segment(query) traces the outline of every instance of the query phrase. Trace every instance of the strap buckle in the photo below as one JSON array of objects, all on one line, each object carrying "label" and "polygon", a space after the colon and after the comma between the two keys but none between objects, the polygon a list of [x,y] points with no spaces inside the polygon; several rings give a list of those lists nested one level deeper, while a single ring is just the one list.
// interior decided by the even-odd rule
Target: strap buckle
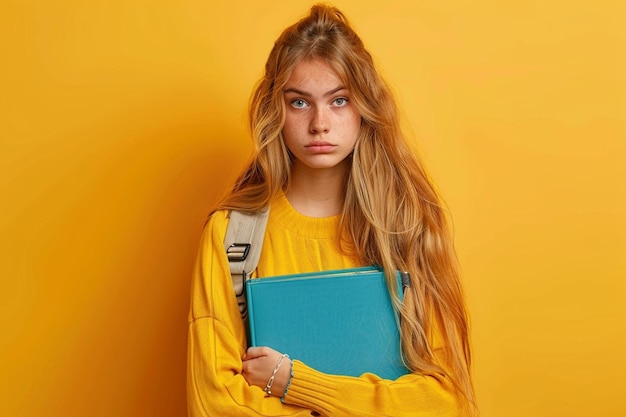
[{"label": "strap buckle", "polygon": [[239,262],[244,261],[247,257],[251,247],[251,244],[247,243],[233,243],[228,247],[227,251],[227,255],[229,262]]},{"label": "strap buckle", "polygon": [[403,293],[407,287],[408,289],[411,285],[411,280],[409,272],[405,271],[401,272],[400,272],[402,287],[402,288]]}]

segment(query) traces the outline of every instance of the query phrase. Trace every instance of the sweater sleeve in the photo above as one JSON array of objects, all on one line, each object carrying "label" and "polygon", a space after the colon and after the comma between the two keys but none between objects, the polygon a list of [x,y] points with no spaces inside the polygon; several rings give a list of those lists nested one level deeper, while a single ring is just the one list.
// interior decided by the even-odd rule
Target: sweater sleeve
[{"label": "sweater sleeve", "polygon": [[326,416],[347,416],[378,417],[389,416],[400,417],[404,416],[419,417],[457,417],[459,413],[456,399],[444,379],[410,373],[395,380],[384,380],[372,374],[365,374],[359,377],[336,376],[321,373],[296,360],[293,364],[293,375],[289,389],[284,401],[286,403],[314,409]]},{"label": "sweater sleeve", "polygon": [[246,349],[245,328],[238,309],[223,243],[227,222],[226,212],[216,212],[208,221],[203,234],[193,277],[189,320],[187,390],[189,417],[210,416],[310,416],[312,411],[300,406],[283,404],[278,397],[267,397],[259,387],[249,386],[242,374],[242,356]]}]

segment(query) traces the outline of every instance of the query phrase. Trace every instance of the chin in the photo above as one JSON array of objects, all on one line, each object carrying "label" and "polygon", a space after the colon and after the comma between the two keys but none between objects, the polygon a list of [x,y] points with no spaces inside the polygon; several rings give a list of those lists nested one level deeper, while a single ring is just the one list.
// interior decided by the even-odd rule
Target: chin
[{"label": "chin", "polygon": [[331,170],[335,169],[342,170],[347,167],[347,160],[343,159],[338,161],[337,160],[331,161],[311,161],[301,162],[302,167],[307,169],[314,170]]}]

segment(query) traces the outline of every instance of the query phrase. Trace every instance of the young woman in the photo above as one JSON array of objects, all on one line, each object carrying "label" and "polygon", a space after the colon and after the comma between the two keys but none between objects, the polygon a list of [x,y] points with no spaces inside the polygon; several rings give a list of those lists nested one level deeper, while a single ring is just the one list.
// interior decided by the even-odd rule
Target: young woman
[{"label": "young woman", "polygon": [[[423,168],[401,133],[395,101],[375,68],[371,57],[340,11],[328,6],[315,5],[308,16],[285,30],[275,44],[266,64],[265,74],[253,94],[250,105],[250,126],[257,150],[231,192],[211,215],[205,228],[192,287],[189,340],[188,401],[190,416],[467,416],[476,415],[471,377],[467,319],[453,244],[444,209]],[[390,280],[396,270],[408,271],[412,280],[399,311],[404,359],[411,372],[395,380],[383,380],[369,373],[358,377],[326,375],[270,347],[247,347],[246,330],[238,309],[223,243],[231,209],[254,213],[270,206],[270,213],[256,277],[377,265],[382,266]],[[263,390],[274,373],[271,396]]]}]

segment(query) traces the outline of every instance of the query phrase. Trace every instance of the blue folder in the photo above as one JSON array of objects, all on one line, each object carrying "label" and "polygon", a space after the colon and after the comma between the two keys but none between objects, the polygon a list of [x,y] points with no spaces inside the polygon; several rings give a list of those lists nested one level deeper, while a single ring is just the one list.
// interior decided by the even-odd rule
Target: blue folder
[{"label": "blue folder", "polygon": [[[373,373],[384,379],[395,379],[409,372],[402,364],[398,321],[382,270],[374,267],[359,268],[251,279],[246,282],[247,299],[249,315],[249,333],[251,346],[268,346],[301,361],[319,371],[329,374],[353,376],[359,376],[365,373]],[[400,278],[398,274],[398,293],[402,295]]]}]

